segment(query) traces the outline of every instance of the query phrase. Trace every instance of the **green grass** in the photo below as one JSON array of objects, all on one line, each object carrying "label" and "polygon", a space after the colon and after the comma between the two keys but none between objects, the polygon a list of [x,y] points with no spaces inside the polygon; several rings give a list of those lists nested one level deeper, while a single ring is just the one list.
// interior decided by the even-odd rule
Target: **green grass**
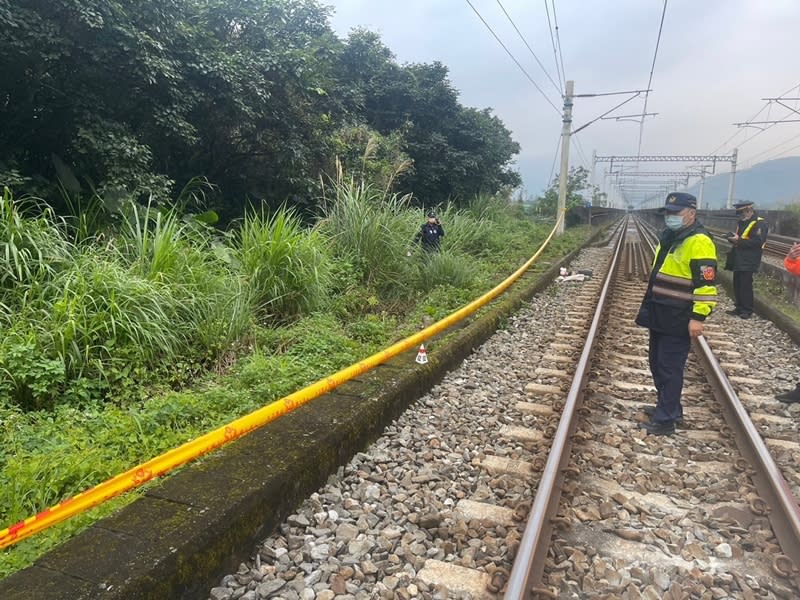
[{"label": "green grass", "polygon": [[285,208],[270,216],[254,213],[248,214],[234,233],[234,249],[233,254],[246,281],[257,310],[262,316],[284,321],[312,311],[325,303],[328,285],[328,264],[325,245],[318,232],[305,230],[296,214]]},{"label": "green grass", "polygon": [[[439,212],[447,233],[441,254],[405,256],[425,215],[402,200],[352,183],[338,186],[323,218],[310,229],[287,210],[268,215],[253,210],[227,235],[173,214],[130,204],[119,232],[104,238],[87,238],[77,247],[67,241],[70,234],[46,208],[35,214],[4,196],[0,248],[16,247],[16,262],[8,262],[0,292],[0,526],[15,522],[105,479],[330,374],[449,314],[493,287],[531,255],[550,229],[532,223],[515,207],[491,198],[481,198],[461,212],[450,205]],[[0,576],[13,572],[85,525],[130,500],[134,493],[0,552]],[[543,258],[559,256],[583,242],[587,230],[569,230]]]},{"label": "green grass", "polygon": [[756,273],[754,280],[754,289],[757,295],[764,297],[769,304],[792,319],[800,326],[800,307],[792,303],[787,299],[786,292],[783,283],[779,280],[762,273]]}]

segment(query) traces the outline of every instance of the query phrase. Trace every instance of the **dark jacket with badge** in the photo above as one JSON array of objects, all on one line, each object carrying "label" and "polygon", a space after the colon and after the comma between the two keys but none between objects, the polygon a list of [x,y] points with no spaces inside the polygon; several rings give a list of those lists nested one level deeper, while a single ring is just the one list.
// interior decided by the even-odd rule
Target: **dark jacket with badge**
[{"label": "dark jacket with badge", "polygon": [[415,237],[415,241],[421,241],[423,248],[427,251],[434,251],[438,250],[440,242],[440,238],[444,236],[444,228],[437,222],[435,223],[424,223]]},{"label": "dark jacket with badge", "polygon": [[667,335],[688,336],[688,324],[690,319],[702,321],[712,312],[717,300],[715,283],[717,264],[716,248],[711,237],[699,221],[686,228],[678,231],[666,230],[661,234],[646,292],[636,319],[636,324]]},{"label": "dark jacket with badge", "polygon": [[740,238],[733,246],[726,257],[725,269],[733,271],[758,271],[761,262],[763,247],[767,240],[768,224],[764,219],[754,214],[748,221],[739,221],[736,232]]}]

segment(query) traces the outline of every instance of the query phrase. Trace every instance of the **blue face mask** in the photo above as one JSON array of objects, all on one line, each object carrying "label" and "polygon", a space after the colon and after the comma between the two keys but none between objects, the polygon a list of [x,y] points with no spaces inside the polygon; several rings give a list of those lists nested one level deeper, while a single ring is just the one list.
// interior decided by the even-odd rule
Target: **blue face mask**
[{"label": "blue face mask", "polygon": [[667,227],[671,230],[675,231],[679,230],[684,227],[683,217],[679,215],[665,215],[665,223]]}]

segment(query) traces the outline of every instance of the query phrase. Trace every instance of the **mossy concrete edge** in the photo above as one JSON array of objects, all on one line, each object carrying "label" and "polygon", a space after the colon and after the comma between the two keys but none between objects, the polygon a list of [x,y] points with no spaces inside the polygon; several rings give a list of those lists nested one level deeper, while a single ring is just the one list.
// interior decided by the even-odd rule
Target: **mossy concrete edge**
[{"label": "mossy concrete edge", "polygon": [[[323,485],[328,477],[381,434],[384,428],[484,342],[529,299],[552,283],[562,265],[569,264],[581,248],[564,256],[543,272],[526,274],[495,304],[435,345],[427,365],[416,365],[413,350],[212,454],[189,465],[165,480],[150,485],[144,496],[107,518],[101,520],[44,556],[31,566],[0,581],[0,597],[8,600],[40,598],[79,600],[94,598],[125,599],[203,598],[224,574],[233,571],[243,559],[242,548],[253,548],[280,525],[304,499]],[[604,232],[598,229],[584,245],[593,244]]]}]

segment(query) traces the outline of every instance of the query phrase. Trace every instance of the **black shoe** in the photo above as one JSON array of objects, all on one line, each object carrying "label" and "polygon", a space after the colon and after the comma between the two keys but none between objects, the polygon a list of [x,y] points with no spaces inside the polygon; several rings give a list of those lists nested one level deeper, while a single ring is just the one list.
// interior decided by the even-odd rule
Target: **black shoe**
[{"label": "black shoe", "polygon": [[[643,408],[643,412],[648,416],[652,418],[656,411],[656,407],[651,406],[647,406]],[[682,426],[683,424],[683,418],[682,416],[675,420],[675,425]]]},{"label": "black shoe", "polygon": [[796,389],[779,394],[774,397],[781,402],[790,403],[796,403],[800,402],[800,384],[795,388]]},{"label": "black shoe", "polygon": [[752,315],[752,313],[745,313],[743,312],[738,314],[738,316],[742,319],[750,319]]},{"label": "black shoe", "polygon": [[730,315],[734,315],[737,316],[739,315],[741,311],[739,309],[735,308],[736,309],[726,310],[725,312]]},{"label": "black shoe", "polygon": [[646,423],[640,423],[640,427],[646,430],[649,435],[673,435],[675,432],[675,427],[673,423],[659,423],[650,422]]}]

